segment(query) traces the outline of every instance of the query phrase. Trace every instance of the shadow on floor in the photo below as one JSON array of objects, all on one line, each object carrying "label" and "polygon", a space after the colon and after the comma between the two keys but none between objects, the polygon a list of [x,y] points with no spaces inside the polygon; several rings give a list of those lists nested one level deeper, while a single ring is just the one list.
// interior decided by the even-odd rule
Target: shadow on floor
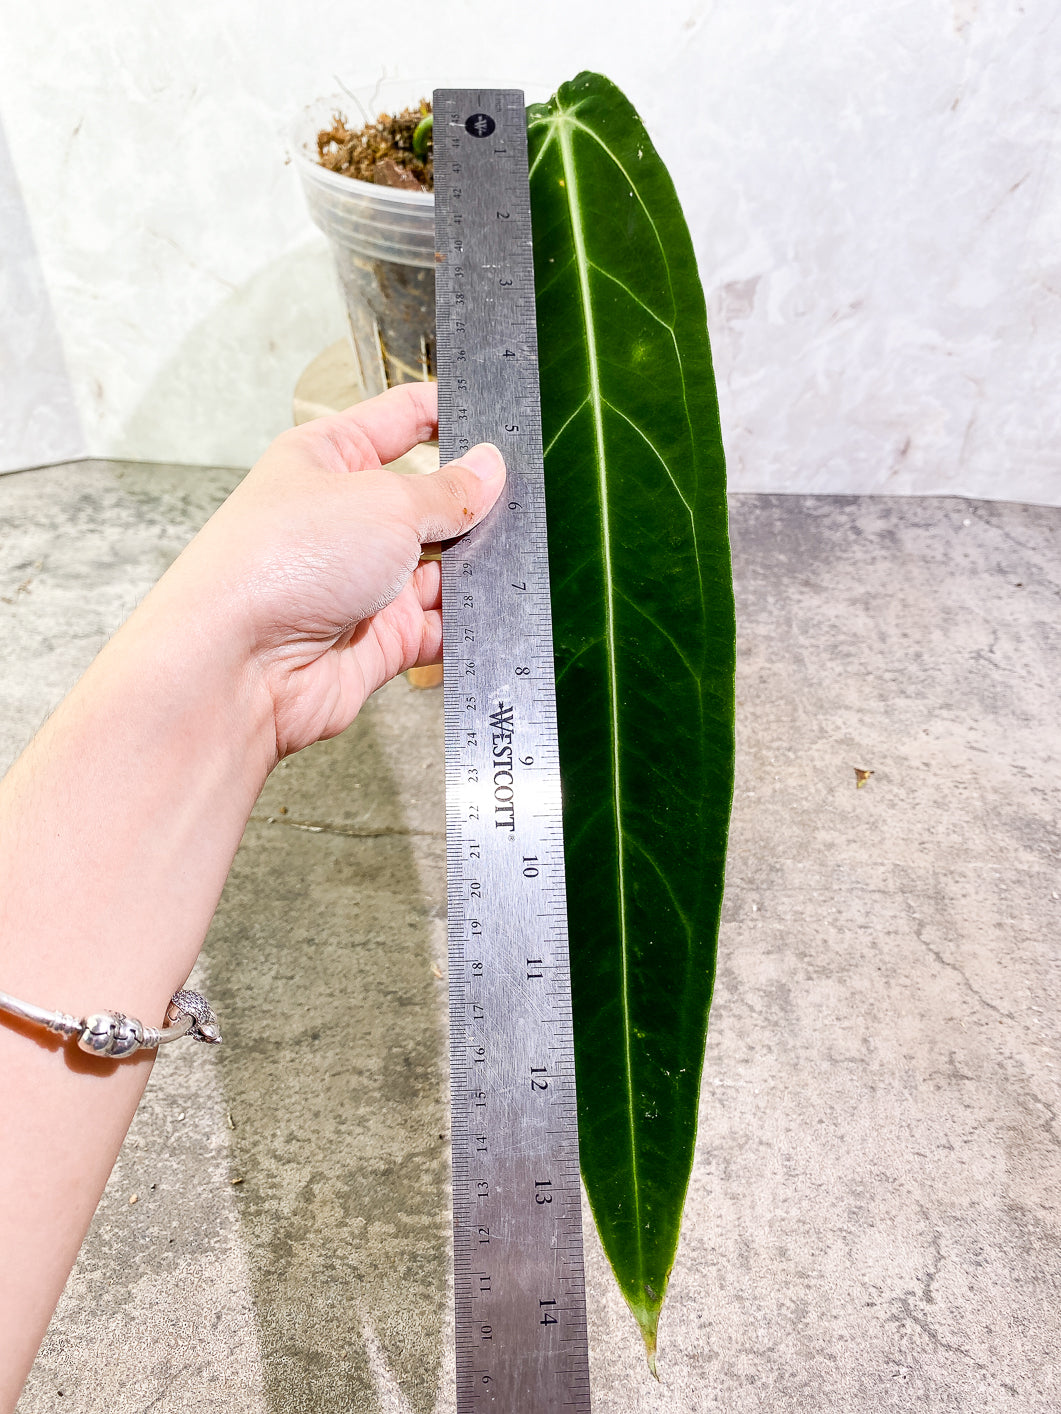
[{"label": "shadow on floor", "polygon": [[[380,1359],[412,1411],[432,1410],[439,1382],[448,1267],[449,1171],[441,914],[442,894],[427,900],[420,881],[425,867],[441,876],[443,848],[439,830],[404,833],[395,784],[369,708],[344,736],[293,759],[271,780],[240,849],[207,945],[211,991],[228,1025],[220,1064],[232,1131],[232,1160],[259,1327],[269,1406],[277,1411],[336,1414],[379,1409]],[[323,816],[334,828],[314,829]]]}]

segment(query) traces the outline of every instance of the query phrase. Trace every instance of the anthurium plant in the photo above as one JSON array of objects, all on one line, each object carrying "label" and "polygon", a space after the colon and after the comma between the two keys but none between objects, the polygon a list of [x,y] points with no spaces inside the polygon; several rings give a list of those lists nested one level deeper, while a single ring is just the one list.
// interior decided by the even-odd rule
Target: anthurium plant
[{"label": "anthurium plant", "polygon": [[714,976],[733,774],[735,623],[730,564],[724,459],[704,302],[691,238],[671,179],[633,106],[606,77],[584,72],[527,114],[562,779],[582,1172],[596,1226],[621,1289],[640,1327],[654,1374],[658,1318],[676,1253],[696,1137],[700,1084]]}]

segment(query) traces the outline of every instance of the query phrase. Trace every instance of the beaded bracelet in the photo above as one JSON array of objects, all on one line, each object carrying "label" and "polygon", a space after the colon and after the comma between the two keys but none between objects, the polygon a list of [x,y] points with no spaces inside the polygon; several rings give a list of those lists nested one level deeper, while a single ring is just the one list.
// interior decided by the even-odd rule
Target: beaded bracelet
[{"label": "beaded bracelet", "polygon": [[192,1039],[218,1045],[222,1039],[218,1019],[202,994],[182,989],[174,993],[167,1009],[165,1023],[161,1028],[146,1027],[139,1020],[117,1012],[101,1012],[79,1019],[63,1013],[48,1011],[0,992],[0,1010],[23,1020],[40,1025],[66,1039],[76,1038],[78,1046],[85,1052],[110,1059],[123,1059],[143,1049],[151,1049],[186,1036]]}]

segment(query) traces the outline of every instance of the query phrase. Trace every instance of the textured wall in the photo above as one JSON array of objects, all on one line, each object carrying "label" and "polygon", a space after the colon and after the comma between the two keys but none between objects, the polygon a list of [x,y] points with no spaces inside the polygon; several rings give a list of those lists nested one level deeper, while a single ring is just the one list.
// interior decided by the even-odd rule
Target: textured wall
[{"label": "textured wall", "polygon": [[0,471],[59,462],[84,455],[85,445],[75,403],[72,383],[67,371],[43,273],[3,133],[0,126]]},{"label": "textured wall", "polygon": [[[282,5],[223,0],[148,7],[134,0],[49,0],[37,7],[8,7],[0,53],[0,110],[22,199],[0,201],[0,242],[5,268],[0,359],[0,469],[55,459],[55,419],[95,455],[245,465],[288,418],[293,381],[312,355],[343,332],[330,266],[283,155],[286,122],[313,98],[387,74],[517,82],[538,94],[586,66],[609,72],[637,102],[673,171],[691,223],[707,288],[733,485],[743,490],[942,492],[1060,502],[1061,202],[1056,74],[1061,47],[1053,0],[981,5],[978,0],[821,0],[812,7],[776,0],[692,0],[647,11],[626,1],[503,7],[477,0],[406,0],[399,30],[391,6]],[[9,292],[17,259],[18,286],[54,317],[55,338],[40,339],[36,319],[14,318]],[[45,417],[41,399],[72,389],[73,406]]]}]

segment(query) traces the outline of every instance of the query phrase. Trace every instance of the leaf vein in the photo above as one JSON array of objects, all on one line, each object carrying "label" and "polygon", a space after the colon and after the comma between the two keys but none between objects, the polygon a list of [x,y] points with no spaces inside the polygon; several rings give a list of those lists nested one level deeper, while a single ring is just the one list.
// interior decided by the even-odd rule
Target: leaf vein
[{"label": "leaf vein", "polygon": [[651,852],[634,836],[628,836],[632,847],[638,851],[657,875],[670,899],[686,933],[687,945],[687,954],[691,949],[693,944],[694,932],[693,926],[684,909],[676,896],[665,872],[660,866]]},{"label": "leaf vein", "polygon": [[[544,125],[549,129],[548,134],[529,169],[529,177],[533,175],[552,143],[556,134],[556,128],[554,123],[545,121]],[[528,125],[528,133],[535,127],[543,124],[531,121]]]},{"label": "leaf vein", "polygon": [[[601,399],[607,407],[630,426],[642,439],[658,459],[688,513],[694,532],[694,548],[695,546],[695,519],[693,509],[677,482],[665,457],[645,431],[624,412],[606,399]],[[698,571],[700,567],[698,547],[695,551]],[[701,571],[701,583],[703,578]]]},{"label": "leaf vein", "polygon": [[552,287],[567,271],[574,262],[573,256],[572,259],[563,263],[550,272],[550,278],[536,288],[536,299],[544,296]]},{"label": "leaf vein", "polygon": [[602,643],[603,639],[597,638],[585,644],[565,662],[562,668],[556,675],[556,683],[559,684],[567,673],[569,669],[573,667],[583,655]]},{"label": "leaf vein", "polygon": [[589,402],[589,398],[585,398],[575,409],[565,421],[560,428],[550,440],[549,444],[544,448],[543,457],[548,456],[560,438],[574,419],[586,408]]},{"label": "leaf vein", "polygon": [[[671,292],[672,306],[674,303],[673,283],[670,278],[670,271],[666,247],[655,221],[644,199],[641,195],[636,182],[627,171],[618,157],[597,133],[585,123],[567,116],[568,125],[578,128],[598,144],[610,158],[622,175],[632,194],[640,205],[657,241],[664,264],[668,274],[668,284]],[[570,110],[565,110],[566,116]]]},{"label": "leaf vein", "polygon": [[668,642],[699,689],[701,685],[701,676],[690,662],[684,650],[669,632],[661,626],[653,616],[636,600],[624,590],[620,589],[619,594],[632,610],[646,620],[661,638]]},{"label": "leaf vein", "polygon": [[[665,244],[654,219],[634,180],[616,154],[591,127],[571,116],[575,110],[565,110],[566,121],[570,126],[578,128],[600,146],[622,175],[631,193],[637,200],[656,238],[667,279],[672,308],[677,315],[677,305],[672,274]],[[694,425],[688,402],[688,393],[681,354],[674,326],[669,326],[678,364],[684,411],[691,438],[695,441]],[[694,522],[693,531],[694,545],[698,539]],[[703,579],[701,571],[700,576],[701,596],[703,589]],[[697,554],[698,573],[700,568]]]},{"label": "leaf vein", "polygon": [[592,300],[588,277],[586,240],[579,200],[578,176],[572,150],[569,124],[565,122],[558,130],[583,311],[590,380],[589,398],[592,405],[601,514],[602,545],[606,584],[606,636],[612,740],[613,797],[616,825],[623,1029],[633,1196],[639,1260],[643,1269],[642,1214],[635,1119],[629,998],[629,973],[624,846],[619,751],[619,698],[615,659],[616,641],[606,459],[602,402],[599,391],[598,362]]},{"label": "leaf vein", "polygon": [[[628,296],[665,329],[673,335],[674,331],[674,326],[663,318],[655,311],[619,278],[592,260],[588,262],[592,269],[621,288]],[[680,367],[680,356],[678,360]]]}]

